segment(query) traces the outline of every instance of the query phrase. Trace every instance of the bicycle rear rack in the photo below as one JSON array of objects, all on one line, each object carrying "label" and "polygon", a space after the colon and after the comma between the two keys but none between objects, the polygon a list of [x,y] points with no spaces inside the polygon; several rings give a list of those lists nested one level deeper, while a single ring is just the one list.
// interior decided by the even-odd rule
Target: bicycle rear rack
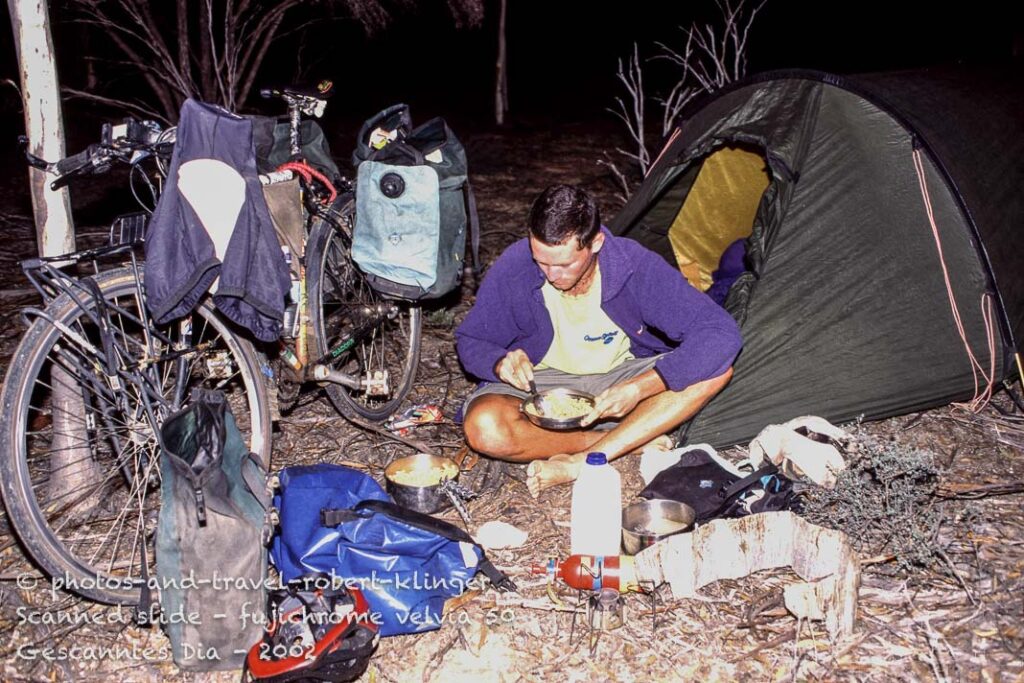
[{"label": "bicycle rear rack", "polygon": [[90,261],[94,275],[100,272],[99,261],[112,258],[127,253],[130,258],[130,266],[134,273],[139,274],[138,262],[132,244],[99,247],[50,257],[38,257],[21,261],[21,268],[32,285],[40,294],[46,306],[60,295],[65,294],[80,302],[79,293],[86,291],[81,281],[82,277],[89,277],[67,272],[65,269]]},{"label": "bicycle rear rack", "polygon": [[91,262],[92,274],[98,274],[100,270],[99,262],[112,259],[125,254],[129,254],[132,271],[138,276],[139,271],[135,248],[144,243],[149,216],[145,211],[123,215],[116,218],[109,229],[107,245],[54,256],[27,259],[21,262],[21,268],[32,285],[39,293],[46,306],[62,293],[74,297],[74,291],[81,288],[78,282],[80,276],[64,271],[85,262]]}]

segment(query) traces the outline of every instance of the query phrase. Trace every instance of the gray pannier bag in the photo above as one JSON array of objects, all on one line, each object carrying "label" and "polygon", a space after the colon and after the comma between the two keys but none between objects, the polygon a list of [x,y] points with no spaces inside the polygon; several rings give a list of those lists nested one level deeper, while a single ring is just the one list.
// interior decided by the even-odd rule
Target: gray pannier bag
[{"label": "gray pannier bag", "polygon": [[388,296],[412,301],[442,297],[459,286],[465,267],[466,235],[470,232],[473,262],[477,268],[479,238],[475,202],[468,180],[465,149],[442,118],[434,118],[413,130],[407,105],[399,104],[384,110],[365,122],[358,136],[352,162],[357,166],[356,199],[356,218],[351,255],[372,288]]},{"label": "gray pannier bag", "polygon": [[161,623],[171,642],[173,660],[182,670],[203,671],[241,668],[249,647],[261,638],[267,571],[267,552],[264,543],[265,516],[270,503],[266,485],[266,467],[248,449],[222,392],[197,389],[192,392],[190,406],[168,418],[161,429],[161,504],[156,539],[156,585],[160,588]]}]

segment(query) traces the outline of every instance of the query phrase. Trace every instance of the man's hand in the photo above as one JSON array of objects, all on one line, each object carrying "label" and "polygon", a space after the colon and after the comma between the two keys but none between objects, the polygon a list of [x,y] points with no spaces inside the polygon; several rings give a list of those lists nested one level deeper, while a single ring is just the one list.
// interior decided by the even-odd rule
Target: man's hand
[{"label": "man's hand", "polygon": [[534,379],[533,370],[533,365],[525,352],[518,348],[507,353],[495,366],[495,373],[502,381],[524,391],[529,391],[529,382]]},{"label": "man's hand", "polygon": [[581,420],[581,426],[585,427],[597,420],[606,417],[613,417],[620,418],[632,412],[641,401],[666,390],[665,384],[655,370],[651,369],[633,378],[608,388],[595,397],[595,405],[591,412]]},{"label": "man's hand", "polygon": [[634,383],[627,382],[610,387],[596,396],[594,408],[581,422],[581,426],[585,427],[599,419],[607,417],[623,417],[632,411],[643,397],[640,386]]}]

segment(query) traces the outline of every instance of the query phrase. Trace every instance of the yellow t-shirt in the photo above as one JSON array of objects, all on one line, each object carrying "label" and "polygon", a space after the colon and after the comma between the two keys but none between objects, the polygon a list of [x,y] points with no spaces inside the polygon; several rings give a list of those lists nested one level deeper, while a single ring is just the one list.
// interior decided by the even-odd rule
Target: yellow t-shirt
[{"label": "yellow t-shirt", "polygon": [[552,368],[571,374],[599,374],[608,372],[623,362],[635,358],[630,351],[630,339],[607,315],[601,308],[601,275],[599,269],[588,292],[579,296],[570,296],[556,289],[546,281],[541,288],[543,299],[550,316],[554,330],[554,340],[537,368]]}]

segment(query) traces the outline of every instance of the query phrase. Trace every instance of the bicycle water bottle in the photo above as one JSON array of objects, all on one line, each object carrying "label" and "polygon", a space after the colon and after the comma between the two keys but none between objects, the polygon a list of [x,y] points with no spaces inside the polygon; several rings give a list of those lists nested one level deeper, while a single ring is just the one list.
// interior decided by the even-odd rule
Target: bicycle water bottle
[{"label": "bicycle water bottle", "polygon": [[621,532],[621,479],[619,473],[609,464],[605,453],[589,453],[572,490],[571,515],[571,555],[616,556],[620,554]]}]

